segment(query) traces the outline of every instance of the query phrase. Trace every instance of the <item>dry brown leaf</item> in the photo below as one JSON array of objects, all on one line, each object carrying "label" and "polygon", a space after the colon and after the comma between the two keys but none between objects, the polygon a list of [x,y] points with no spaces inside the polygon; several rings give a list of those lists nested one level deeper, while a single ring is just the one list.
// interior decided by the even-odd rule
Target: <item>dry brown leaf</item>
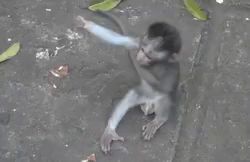
[{"label": "dry brown leaf", "polygon": [[86,160],[82,160],[82,162],[96,162],[96,159],[95,154],[90,154],[92,155],[88,156]]}]

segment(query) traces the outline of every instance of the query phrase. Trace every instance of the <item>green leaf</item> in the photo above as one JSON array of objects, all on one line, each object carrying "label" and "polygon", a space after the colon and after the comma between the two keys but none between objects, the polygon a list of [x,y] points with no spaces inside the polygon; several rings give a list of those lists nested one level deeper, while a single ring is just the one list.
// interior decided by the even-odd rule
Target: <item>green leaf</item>
[{"label": "green leaf", "polygon": [[206,13],[204,13],[206,12],[202,10],[198,3],[194,0],[184,0],[184,3],[188,11],[195,17],[200,20],[207,20],[208,18]]},{"label": "green leaf", "polygon": [[89,10],[96,11],[98,10],[103,11],[108,11],[112,9],[118,5],[121,1],[122,0],[104,0],[103,2],[97,3],[88,7]]},{"label": "green leaf", "polygon": [[8,59],[9,59],[17,54],[20,49],[20,43],[15,43],[11,46],[4,52],[0,55],[0,62],[2,62]]}]

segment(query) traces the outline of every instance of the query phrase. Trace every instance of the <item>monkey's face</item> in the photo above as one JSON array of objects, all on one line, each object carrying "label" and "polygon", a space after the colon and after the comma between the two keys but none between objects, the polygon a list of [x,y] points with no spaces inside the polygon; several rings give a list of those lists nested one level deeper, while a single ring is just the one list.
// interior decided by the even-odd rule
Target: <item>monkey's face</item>
[{"label": "monkey's face", "polygon": [[157,50],[157,48],[160,44],[162,40],[159,38],[153,39],[151,40],[146,37],[144,37],[140,42],[140,47],[138,52],[136,56],[137,56],[136,59],[138,63],[142,66],[148,66],[153,64],[154,63],[159,62],[164,60],[168,57],[166,52]]}]

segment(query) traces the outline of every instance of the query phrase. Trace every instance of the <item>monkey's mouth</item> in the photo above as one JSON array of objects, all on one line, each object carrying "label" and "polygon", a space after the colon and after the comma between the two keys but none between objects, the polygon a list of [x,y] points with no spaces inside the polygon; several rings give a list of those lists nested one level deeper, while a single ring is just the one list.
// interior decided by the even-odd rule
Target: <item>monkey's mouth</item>
[{"label": "monkey's mouth", "polygon": [[151,61],[153,59],[151,57],[144,53],[145,57],[149,60]]},{"label": "monkey's mouth", "polygon": [[143,52],[139,51],[137,54],[137,58],[136,58],[138,62],[142,65],[146,65],[150,64],[150,63],[152,59],[147,55]]}]

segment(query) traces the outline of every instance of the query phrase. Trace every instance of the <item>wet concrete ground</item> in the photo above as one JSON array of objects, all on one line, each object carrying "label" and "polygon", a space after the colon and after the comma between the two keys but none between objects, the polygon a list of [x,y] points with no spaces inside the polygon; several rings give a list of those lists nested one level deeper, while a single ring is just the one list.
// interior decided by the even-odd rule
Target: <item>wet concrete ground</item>
[{"label": "wet concrete ground", "polygon": [[[158,133],[152,141],[146,142],[141,139],[141,126],[151,119],[144,116],[140,110],[135,109],[128,113],[117,130],[120,135],[125,137],[125,143],[113,143],[111,155],[105,156],[100,152],[99,139],[115,103],[137,82],[135,74],[132,69],[125,50],[121,48],[116,48],[103,43],[85,31],[75,31],[72,18],[80,14],[107,26],[112,27],[112,23],[104,19],[96,17],[85,11],[79,10],[78,5],[86,6],[89,1],[67,0],[12,0],[8,1],[0,0],[0,50],[2,51],[14,42],[20,41],[22,45],[20,53],[10,60],[0,64],[0,161],[5,162],[79,162],[94,152],[97,158],[97,162],[131,162],[135,161],[180,162],[245,162],[250,161],[250,111],[249,107],[250,87],[248,81],[250,77],[249,35],[250,29],[250,3],[246,0],[225,1],[222,5],[212,1],[203,1],[202,6],[210,12],[211,19],[205,22],[201,22],[194,19],[186,12],[182,1],[168,0],[126,0],[113,12],[126,24],[132,35],[140,35],[148,23],[157,20],[164,20],[178,27],[182,35],[184,45],[180,58],[182,69],[182,81],[186,91],[181,102],[174,119],[169,121]],[[60,64],[69,64],[70,75],[63,79],[50,79],[47,71]],[[58,87],[53,89],[52,83]]]}]

